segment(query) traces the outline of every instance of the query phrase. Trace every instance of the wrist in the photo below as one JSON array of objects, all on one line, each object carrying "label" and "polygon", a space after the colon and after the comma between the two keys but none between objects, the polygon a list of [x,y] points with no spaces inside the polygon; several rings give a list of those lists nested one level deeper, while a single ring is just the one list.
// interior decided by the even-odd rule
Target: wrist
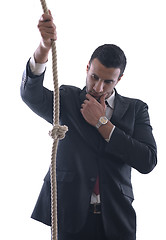
[{"label": "wrist", "polygon": [[48,55],[51,48],[51,46],[46,46],[42,44],[44,43],[40,42],[39,46],[36,50],[34,54],[35,62],[38,63],[46,63],[48,60]]},{"label": "wrist", "polygon": [[41,39],[40,46],[42,50],[42,51],[49,52],[51,48],[52,43],[51,40],[45,42],[42,40]]},{"label": "wrist", "polygon": [[29,64],[31,71],[33,74],[39,76],[40,75],[45,71],[46,67],[46,63],[36,63],[34,56],[34,54],[30,59]]},{"label": "wrist", "polygon": [[105,125],[101,125],[98,129],[99,133],[101,134],[104,139],[109,139],[110,138],[110,134],[115,127],[109,120]]},{"label": "wrist", "polygon": [[107,124],[108,120],[105,116],[101,116],[99,119],[97,124],[96,125],[97,130],[98,129],[103,125]]}]

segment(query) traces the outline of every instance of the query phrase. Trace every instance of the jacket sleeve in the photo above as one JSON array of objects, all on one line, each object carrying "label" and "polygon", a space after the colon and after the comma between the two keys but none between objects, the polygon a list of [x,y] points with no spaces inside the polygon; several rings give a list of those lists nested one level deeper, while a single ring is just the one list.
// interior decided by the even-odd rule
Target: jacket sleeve
[{"label": "jacket sleeve", "polygon": [[145,174],[151,172],[157,163],[157,149],[155,141],[152,132],[152,128],[150,124],[149,116],[148,111],[148,107],[144,102],[138,101],[136,105],[135,116],[134,130],[132,136],[128,135],[125,131],[117,127],[116,126],[114,130],[109,143],[105,145],[105,151],[109,154],[114,156],[118,159],[123,161],[140,172]]},{"label": "jacket sleeve", "polygon": [[51,123],[52,123],[53,115],[53,92],[44,87],[43,84],[44,76],[45,72],[39,76],[33,75],[30,69],[29,64],[29,60],[26,67],[26,69],[23,74],[21,86],[20,91],[22,99],[30,108],[33,111],[38,115],[46,120]]}]

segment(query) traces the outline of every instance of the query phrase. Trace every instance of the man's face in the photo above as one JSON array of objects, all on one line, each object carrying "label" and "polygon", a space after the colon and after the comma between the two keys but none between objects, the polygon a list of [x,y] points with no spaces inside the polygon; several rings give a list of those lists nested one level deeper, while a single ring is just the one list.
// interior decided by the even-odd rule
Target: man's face
[{"label": "man's face", "polygon": [[114,88],[119,81],[120,79],[119,77],[120,73],[120,69],[118,68],[108,68],[101,64],[99,60],[96,58],[91,62],[90,69],[88,64],[87,69],[86,88],[87,93],[88,93],[98,100],[99,100],[102,95],[106,94],[106,100],[112,93]]}]

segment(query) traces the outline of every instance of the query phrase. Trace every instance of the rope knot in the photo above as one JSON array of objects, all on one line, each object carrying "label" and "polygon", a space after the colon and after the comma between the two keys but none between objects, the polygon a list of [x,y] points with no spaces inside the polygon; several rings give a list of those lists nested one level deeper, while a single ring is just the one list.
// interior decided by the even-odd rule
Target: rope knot
[{"label": "rope knot", "polygon": [[49,134],[54,140],[56,139],[60,139],[61,141],[64,137],[65,139],[65,135],[68,130],[68,127],[64,125],[63,126],[56,124],[52,127],[54,128],[50,131],[49,130]]}]

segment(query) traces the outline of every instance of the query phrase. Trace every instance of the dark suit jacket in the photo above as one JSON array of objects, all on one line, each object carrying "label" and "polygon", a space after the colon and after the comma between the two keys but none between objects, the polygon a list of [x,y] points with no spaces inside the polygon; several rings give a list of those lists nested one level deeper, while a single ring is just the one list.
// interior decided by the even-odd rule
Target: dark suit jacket
[{"label": "dark suit jacket", "polygon": [[[112,123],[116,126],[109,143],[105,141],[96,128],[88,124],[84,119],[80,111],[81,105],[85,98],[86,92],[85,88],[82,90],[72,86],[60,86],[60,124],[68,126],[69,130],[65,138],[59,142],[57,153],[57,177],[58,199],[58,213],[59,235],[64,232],[74,233],[79,231],[83,226],[86,220],[91,197],[97,176],[99,173],[102,214],[105,232],[108,239],[115,240],[134,240],[136,229],[136,217],[135,212],[132,206],[133,196],[131,181],[131,166],[142,173],[149,173],[155,166],[157,161],[156,156],[156,145],[152,133],[152,129],[150,124],[147,105],[143,102],[137,99],[132,99],[120,96],[116,91],[115,102],[115,106],[111,120]],[[27,64],[27,68],[23,76],[21,91],[22,98],[29,107],[36,113],[43,118],[52,123],[53,110],[53,93],[49,90],[43,87],[44,74],[37,76],[32,75]],[[32,215],[32,218],[51,226],[50,207],[50,177],[48,172],[44,180],[43,186],[35,208]]]}]

